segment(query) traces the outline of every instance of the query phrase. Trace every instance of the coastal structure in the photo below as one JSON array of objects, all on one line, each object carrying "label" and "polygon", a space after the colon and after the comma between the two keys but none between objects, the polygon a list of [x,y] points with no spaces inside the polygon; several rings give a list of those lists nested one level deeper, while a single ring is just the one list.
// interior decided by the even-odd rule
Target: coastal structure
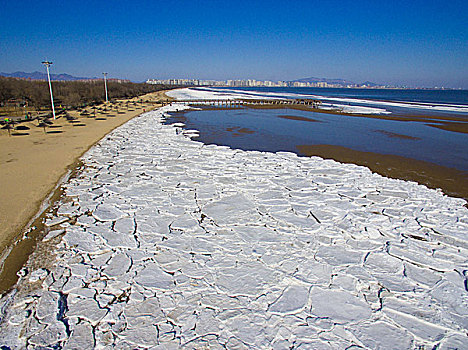
[{"label": "coastal structure", "polygon": [[233,107],[246,106],[299,106],[308,106],[313,108],[317,108],[322,102],[318,100],[312,99],[252,99],[198,99],[176,100],[166,100],[161,102],[163,106],[172,104],[183,105],[198,106],[196,105],[207,106]]}]

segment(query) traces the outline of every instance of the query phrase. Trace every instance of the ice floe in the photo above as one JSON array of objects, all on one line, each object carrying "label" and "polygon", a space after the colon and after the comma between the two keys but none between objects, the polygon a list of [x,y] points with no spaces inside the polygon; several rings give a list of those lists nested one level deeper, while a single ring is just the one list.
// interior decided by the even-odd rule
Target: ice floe
[{"label": "ice floe", "polygon": [[114,131],[83,156],[84,170],[64,185],[65,197],[58,203],[57,216],[48,218],[46,224],[52,228],[41,245],[55,243],[55,250],[31,256],[15,289],[1,298],[0,346],[13,348],[190,349],[210,348],[307,349],[365,348],[374,349],[467,348],[468,314],[467,272],[468,268],[468,212],[465,200],[453,198],[415,183],[386,178],[372,173],[366,168],[322,159],[301,157],[291,153],[249,152],[202,144],[177,131],[182,125],[169,126],[162,123],[170,111],[187,107],[172,105],[139,116]]}]

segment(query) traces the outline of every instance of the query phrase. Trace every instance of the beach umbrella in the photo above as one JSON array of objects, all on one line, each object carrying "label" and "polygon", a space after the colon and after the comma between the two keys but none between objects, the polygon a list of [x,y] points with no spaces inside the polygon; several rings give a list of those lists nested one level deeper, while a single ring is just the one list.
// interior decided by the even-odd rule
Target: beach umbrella
[{"label": "beach umbrella", "polygon": [[7,124],[6,125],[2,127],[3,128],[1,129],[8,130],[9,136],[11,136],[11,130],[13,129],[13,125],[9,123]]},{"label": "beach umbrella", "polygon": [[30,128],[28,126],[24,125],[20,125],[15,128],[17,130],[30,130]]},{"label": "beach umbrella", "polygon": [[38,127],[43,127],[45,134],[46,132],[46,127],[49,125],[43,121],[41,121],[38,123]]}]

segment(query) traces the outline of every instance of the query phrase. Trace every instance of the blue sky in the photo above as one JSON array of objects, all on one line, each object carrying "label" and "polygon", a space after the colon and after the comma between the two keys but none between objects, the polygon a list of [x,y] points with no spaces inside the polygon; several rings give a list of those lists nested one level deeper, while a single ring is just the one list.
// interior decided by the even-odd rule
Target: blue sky
[{"label": "blue sky", "polygon": [[424,0],[322,1],[228,1],[167,0],[137,1],[10,1],[0,0],[0,72],[45,70],[40,63],[44,58],[54,61],[52,72],[92,77],[107,71],[109,76],[141,81],[152,78],[248,79],[290,80],[307,77],[341,78],[359,82],[369,80],[374,82],[414,86],[444,86],[468,88],[468,1],[449,0],[441,1]]}]

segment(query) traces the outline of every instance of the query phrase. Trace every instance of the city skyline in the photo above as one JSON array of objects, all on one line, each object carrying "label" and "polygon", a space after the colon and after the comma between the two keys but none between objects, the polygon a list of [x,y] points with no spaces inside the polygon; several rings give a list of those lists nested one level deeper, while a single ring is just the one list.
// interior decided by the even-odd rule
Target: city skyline
[{"label": "city skyline", "polygon": [[[294,80],[286,81],[282,80],[276,81],[267,80],[245,79],[231,80],[233,79],[221,80],[182,79],[148,79],[145,83],[152,84],[159,84],[181,86],[209,86],[232,87],[312,87],[335,88],[396,88],[393,86],[376,84],[369,82],[360,84],[360,83],[333,81],[339,79],[309,78],[310,79],[314,79],[314,81],[307,81]],[[308,79],[300,79],[304,80]]]},{"label": "city skyline", "polygon": [[142,82],[154,77],[165,79],[184,76],[188,79],[237,80],[253,78],[258,80],[287,81],[312,76],[339,78],[357,82],[372,81],[378,84],[400,86],[468,88],[468,4],[463,1],[392,1],[330,1],[326,2],[308,1],[252,1],[247,4],[230,1],[168,1],[161,3],[143,1],[133,4],[117,0],[110,6],[104,3],[70,1],[65,3],[54,1],[17,3],[9,0],[3,3],[1,15],[0,70],[5,72],[41,70],[40,62],[44,60],[54,61],[54,72],[65,72],[78,76],[95,76],[109,70],[110,76]]},{"label": "city skyline", "polygon": [[[383,84],[379,84],[371,81],[359,82],[353,82],[338,78],[333,79],[325,78],[310,77],[292,80],[283,80],[273,81],[269,80],[247,79],[228,79],[224,80],[204,79],[179,78],[161,79],[149,78],[144,83],[180,86],[209,86],[232,87],[314,87],[337,88],[374,88],[407,89],[443,89],[462,90],[464,89],[441,86],[425,87]],[[0,72],[0,77],[14,78],[26,80],[39,80],[46,81],[48,74],[36,71],[30,73],[18,71],[11,73]],[[103,78],[91,77],[76,77],[65,73],[53,74],[50,75],[52,81],[75,81],[94,82],[103,80]],[[106,80],[122,83],[131,81],[127,79],[123,79],[115,77],[111,77]]]}]

